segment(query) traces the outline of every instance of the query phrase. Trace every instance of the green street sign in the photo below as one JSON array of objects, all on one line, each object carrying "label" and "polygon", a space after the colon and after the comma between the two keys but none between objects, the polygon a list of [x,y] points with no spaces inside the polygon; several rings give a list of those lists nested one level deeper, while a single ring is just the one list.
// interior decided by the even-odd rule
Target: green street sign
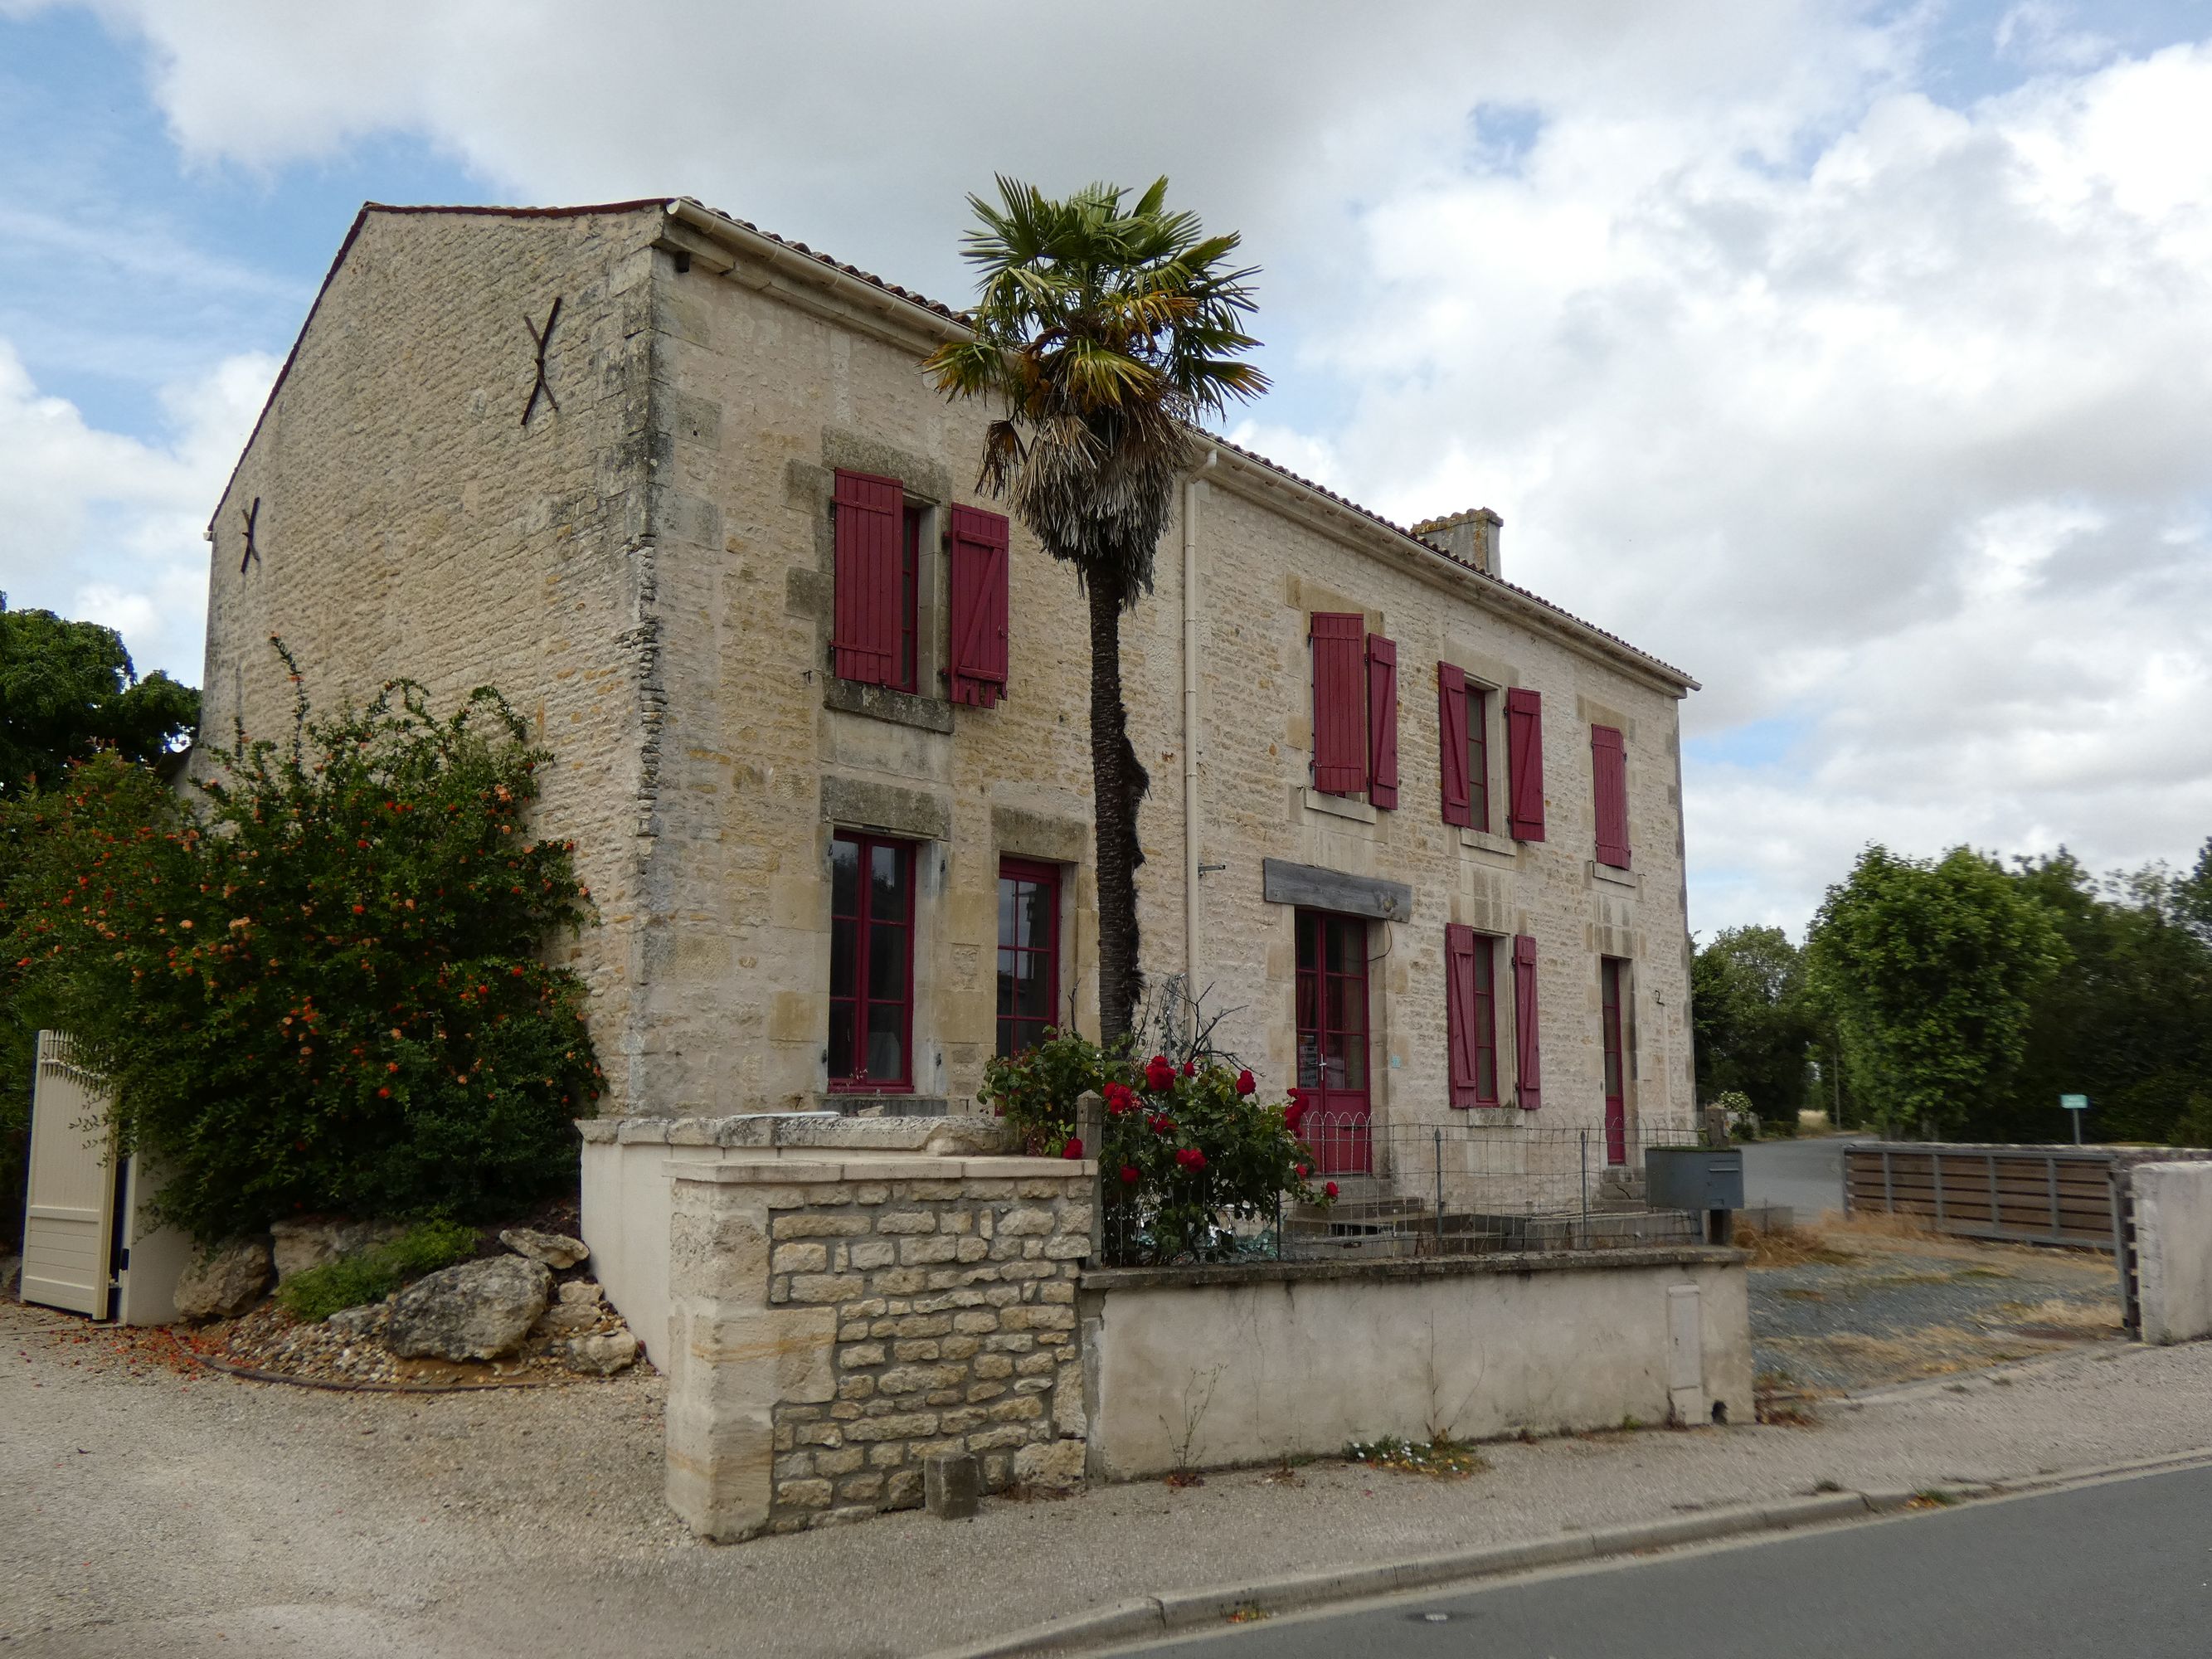
[{"label": "green street sign", "polygon": [[2088,1097],[2081,1094],[2063,1094],[2060,1097],[2060,1103],[2063,1109],[2077,1112],[2086,1110],[2089,1104]]}]

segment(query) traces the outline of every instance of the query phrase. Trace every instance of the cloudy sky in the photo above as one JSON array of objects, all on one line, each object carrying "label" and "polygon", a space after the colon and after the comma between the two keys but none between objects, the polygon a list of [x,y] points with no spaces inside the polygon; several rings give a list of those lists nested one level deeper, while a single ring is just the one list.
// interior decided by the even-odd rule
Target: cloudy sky
[{"label": "cloudy sky", "polygon": [[1244,235],[1261,264],[1271,395],[1231,434],[1402,521],[1483,503],[1503,514],[1508,574],[1692,672],[1705,685],[1686,710],[1693,926],[1802,921],[1859,847],[2074,849],[2098,866],[2191,860],[2212,830],[2212,11],[2208,0],[1858,4],[1765,0],[1134,1],[1079,4],[401,0],[340,9],[268,0],[0,0],[0,584],[10,599],[112,623],[145,667],[198,679],[206,572],[200,528],[270,380],[360,200],[556,203],[687,193],[954,302],[967,294],[955,252],[965,193],[1004,169],[1053,186],[1171,174],[1176,198]]}]

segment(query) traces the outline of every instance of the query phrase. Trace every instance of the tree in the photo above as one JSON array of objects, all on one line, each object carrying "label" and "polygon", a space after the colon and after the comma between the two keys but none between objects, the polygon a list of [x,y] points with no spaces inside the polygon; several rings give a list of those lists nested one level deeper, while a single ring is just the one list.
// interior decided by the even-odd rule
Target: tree
[{"label": "tree", "polygon": [[1195,215],[1166,210],[1164,177],[1129,205],[1123,187],[1094,184],[1059,200],[1000,175],[998,205],[969,198],[979,226],[965,234],[965,257],[981,273],[971,337],[942,346],[924,368],[947,398],[989,398],[1004,410],[988,429],[978,487],[1004,498],[1051,556],[1073,566],[1088,604],[1091,656],[1090,716],[1098,891],[1101,1035],[1109,1047],[1130,1033],[1141,988],[1134,873],[1144,861],[1137,817],[1150,780],[1128,739],[1120,654],[1120,619],[1153,584],[1155,546],[1171,520],[1177,481],[1194,460],[1194,422],[1265,391],[1266,376],[1240,356],[1258,343],[1241,325],[1254,307],[1250,267],[1231,268],[1237,235],[1204,236]]},{"label": "tree", "polygon": [[1808,1052],[1819,1030],[1807,991],[1802,954],[1779,927],[1746,927],[1723,930],[1693,956],[1692,969],[1692,1012],[1700,1097],[1733,1090],[1748,1097],[1762,1120],[1793,1125],[1804,1102]]},{"label": "tree", "polygon": [[95,623],[68,620],[44,610],[8,611],[0,597],[0,797],[15,797],[42,782],[58,783],[69,763],[108,748],[133,761],[153,761],[193,736],[199,716],[199,693],[157,671],[140,680],[117,632]]},{"label": "tree", "polygon": [[1992,861],[1962,846],[1937,861],[1900,858],[1870,844],[1845,882],[1831,887],[1808,938],[1813,987],[1840,1030],[1845,1060],[1862,1095],[1887,1125],[1956,1126],[1999,1097],[2026,1050],[2033,999],[2050,981],[2064,959],[2065,947],[2047,914]]},{"label": "tree", "polygon": [[2032,998],[2027,1042],[2010,1088],[1973,1119],[1974,1133],[1993,1139],[2045,1140],[2071,1135],[2057,1101],[2061,1093],[2082,1092],[2093,1098],[2087,1131],[2105,1139],[2196,1139],[2204,1130],[2181,1127],[2197,1100],[2212,1103],[2212,934],[2192,926],[2193,877],[2177,879],[2160,866],[2096,878],[2063,847],[2056,854],[2015,860],[2012,880],[2050,918],[2067,951],[2069,969],[2046,982]]},{"label": "tree", "polygon": [[161,1172],[161,1212],[207,1242],[305,1210],[380,1215],[481,1214],[533,1199],[574,1170],[573,1118],[588,1115],[602,1087],[574,974],[542,960],[549,939],[589,919],[568,844],[532,840],[523,829],[544,755],[526,746],[525,725],[493,691],[480,689],[452,716],[434,718],[419,688],[403,680],[364,708],[314,721],[301,700],[289,744],[243,743],[214,750],[199,815],[143,767],[107,753],[74,766],[64,786],[0,805],[0,832],[31,827],[26,859],[0,896],[0,987],[42,1023],[64,1030],[112,1095],[121,1139]]}]

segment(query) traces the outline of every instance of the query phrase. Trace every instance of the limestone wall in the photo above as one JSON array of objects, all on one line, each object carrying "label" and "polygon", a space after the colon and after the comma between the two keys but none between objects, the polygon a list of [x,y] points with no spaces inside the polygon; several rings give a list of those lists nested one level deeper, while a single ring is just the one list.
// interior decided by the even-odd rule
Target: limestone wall
[{"label": "limestone wall", "polygon": [[[366,210],[212,518],[203,731],[211,739],[289,738],[293,693],[267,641],[280,634],[296,655],[315,706],[366,701],[394,676],[422,681],[442,714],[480,684],[501,689],[554,757],[537,825],[547,836],[572,839],[603,921],[562,948],[592,988],[588,1018],[618,1106],[639,1093],[632,1024],[653,837],[645,750],[657,698],[653,556],[647,512],[651,260],[659,208],[550,216]],[[522,424],[538,361],[531,325],[543,326],[556,298],[562,305],[546,355],[550,392]],[[244,519],[255,502],[255,559],[245,562]]]},{"label": "limestone wall", "polygon": [[1061,1486],[1080,1480],[1084,1463],[1083,1382],[1075,1336],[1075,1279],[1091,1243],[1092,1165],[1067,1160],[901,1154],[847,1146],[798,1152],[734,1148],[719,1159],[665,1162],[662,1175],[672,1188],[668,1421],[668,1500],[696,1532],[722,1540],[844,1522],[921,1502],[922,1459],[942,1451],[977,1455],[987,1491],[1020,1482]]}]

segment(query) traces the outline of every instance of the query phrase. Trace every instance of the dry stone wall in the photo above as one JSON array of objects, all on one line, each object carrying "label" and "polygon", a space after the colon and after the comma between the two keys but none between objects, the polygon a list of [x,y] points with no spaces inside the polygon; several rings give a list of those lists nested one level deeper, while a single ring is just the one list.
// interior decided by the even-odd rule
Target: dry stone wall
[{"label": "dry stone wall", "polygon": [[669,1501],[698,1532],[723,1540],[835,1523],[921,1503],[923,1460],[939,1452],[976,1455],[987,1491],[1019,1483],[1062,1487],[1081,1480],[1085,1462],[1083,1381],[1074,1305],[1077,1276],[1091,1245],[1093,1165],[1062,1160],[1006,1158],[927,1158],[795,1152],[786,1157],[738,1153],[731,1162],[673,1164]]}]

